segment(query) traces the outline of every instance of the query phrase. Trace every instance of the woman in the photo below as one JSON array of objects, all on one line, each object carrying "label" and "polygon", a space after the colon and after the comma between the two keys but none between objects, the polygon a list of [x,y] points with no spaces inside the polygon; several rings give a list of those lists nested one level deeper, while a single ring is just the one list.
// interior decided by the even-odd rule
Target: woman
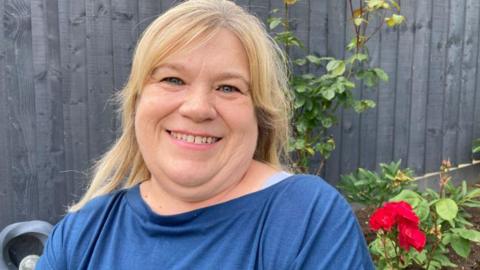
[{"label": "woman", "polygon": [[54,228],[37,269],[368,269],[374,269],[358,225],[348,205],[336,191],[322,180],[313,176],[287,174],[281,169],[280,158],[285,151],[288,129],[288,103],[286,74],[280,52],[257,19],[232,2],[223,0],[191,0],[176,6],[155,20],[145,31],[137,46],[128,83],[120,95],[123,129],[121,137],[97,165],[95,175],[85,195]]}]

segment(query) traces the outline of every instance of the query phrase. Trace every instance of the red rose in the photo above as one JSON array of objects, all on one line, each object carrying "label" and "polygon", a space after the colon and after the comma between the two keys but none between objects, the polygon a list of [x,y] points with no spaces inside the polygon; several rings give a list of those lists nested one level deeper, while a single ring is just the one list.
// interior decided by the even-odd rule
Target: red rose
[{"label": "red rose", "polygon": [[408,251],[410,247],[414,247],[418,252],[422,251],[426,243],[426,238],[425,234],[418,229],[418,227],[413,225],[409,223],[399,223],[398,226],[399,233],[398,236],[399,246]]},{"label": "red rose", "polygon": [[391,211],[391,210],[384,207],[378,209],[374,212],[370,218],[369,223],[370,228],[374,231],[381,229],[388,231],[390,231],[393,226],[396,222],[396,217],[395,212]]},{"label": "red rose", "polygon": [[419,218],[418,217],[413,210],[410,204],[407,203],[403,201],[398,201],[400,202],[390,202],[385,204],[384,207],[387,208],[392,209],[390,210],[397,214],[396,215],[397,222],[406,223],[404,222],[409,222],[417,226],[418,226],[419,222]]}]

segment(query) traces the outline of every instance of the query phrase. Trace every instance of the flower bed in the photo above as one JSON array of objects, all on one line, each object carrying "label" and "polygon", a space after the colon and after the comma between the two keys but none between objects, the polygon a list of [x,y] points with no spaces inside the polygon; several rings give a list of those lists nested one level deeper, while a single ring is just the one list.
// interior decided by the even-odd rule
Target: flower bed
[{"label": "flower bed", "polygon": [[[453,263],[457,265],[457,269],[480,270],[480,245],[473,245],[471,249],[470,256],[466,259],[457,255],[454,251],[450,250],[449,254],[449,258]],[[373,208],[360,208],[355,211],[365,237],[368,243],[371,243],[375,239],[376,233],[369,228],[368,222],[370,217],[374,210]],[[468,210],[472,217],[471,221],[474,226],[477,230],[480,230],[480,208],[469,208]],[[410,267],[409,269],[413,270],[418,269],[423,269],[418,267]]]}]

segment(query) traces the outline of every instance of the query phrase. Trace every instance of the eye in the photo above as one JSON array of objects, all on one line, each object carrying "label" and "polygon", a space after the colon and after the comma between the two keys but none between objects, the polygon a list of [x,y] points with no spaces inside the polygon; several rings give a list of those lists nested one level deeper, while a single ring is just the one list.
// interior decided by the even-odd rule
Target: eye
[{"label": "eye", "polygon": [[184,84],[183,80],[180,79],[176,77],[167,77],[163,79],[162,78],[161,82],[165,82],[173,85],[184,85]]},{"label": "eye", "polygon": [[216,88],[218,89],[215,89],[224,93],[228,93],[241,92],[238,88],[230,85],[222,85]]}]

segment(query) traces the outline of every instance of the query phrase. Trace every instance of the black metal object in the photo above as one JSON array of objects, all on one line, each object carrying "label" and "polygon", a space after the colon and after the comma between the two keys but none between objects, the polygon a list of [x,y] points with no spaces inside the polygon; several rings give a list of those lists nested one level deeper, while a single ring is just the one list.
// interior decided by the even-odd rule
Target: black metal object
[{"label": "black metal object", "polygon": [[53,226],[48,222],[37,220],[32,221],[22,222],[12,224],[4,228],[0,233],[0,270],[17,270],[23,258],[27,257],[29,255],[42,255],[44,246]]}]

